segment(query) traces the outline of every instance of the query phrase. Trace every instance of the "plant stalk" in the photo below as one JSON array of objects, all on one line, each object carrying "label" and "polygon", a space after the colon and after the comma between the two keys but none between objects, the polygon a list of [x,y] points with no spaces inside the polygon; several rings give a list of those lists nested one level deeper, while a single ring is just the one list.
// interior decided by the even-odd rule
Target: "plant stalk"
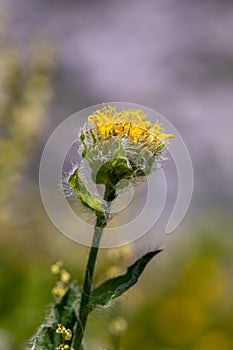
[{"label": "plant stalk", "polygon": [[97,215],[96,225],[95,226],[91,249],[90,251],[86,269],[80,304],[77,326],[73,343],[73,348],[76,350],[81,350],[81,345],[85,330],[88,315],[90,311],[89,304],[92,284],[94,271],[100,242],[103,230],[107,223],[107,218],[102,215]]}]

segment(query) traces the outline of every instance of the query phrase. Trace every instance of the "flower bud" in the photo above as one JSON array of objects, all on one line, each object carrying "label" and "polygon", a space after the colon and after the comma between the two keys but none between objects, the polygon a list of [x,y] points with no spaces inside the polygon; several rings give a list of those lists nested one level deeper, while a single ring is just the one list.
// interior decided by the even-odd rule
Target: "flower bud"
[{"label": "flower bud", "polygon": [[[130,180],[147,176],[153,169],[158,167],[160,163],[162,151],[168,138],[172,138],[173,134],[164,134],[162,126],[157,120],[153,126],[150,121],[146,120],[146,116],[141,109],[129,110],[123,109],[118,112],[116,108],[110,105],[98,110],[88,117],[88,122],[78,135],[82,145],[80,154],[83,160],[78,170],[85,164],[84,160],[89,164],[91,171],[91,178],[94,183],[105,185],[105,193],[103,199],[108,202],[113,201],[117,194],[116,186],[122,180]],[[74,182],[74,174],[78,171],[76,167],[68,180],[69,185],[74,189],[78,187]]]}]

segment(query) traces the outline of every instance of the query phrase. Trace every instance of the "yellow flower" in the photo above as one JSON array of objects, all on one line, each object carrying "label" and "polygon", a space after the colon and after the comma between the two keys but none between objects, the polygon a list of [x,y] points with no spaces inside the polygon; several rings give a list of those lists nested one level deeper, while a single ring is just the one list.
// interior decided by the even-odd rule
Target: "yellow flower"
[{"label": "yellow flower", "polygon": [[158,120],[153,124],[146,119],[146,114],[140,109],[123,109],[118,112],[116,106],[104,105],[101,109],[94,111],[88,118],[88,123],[83,127],[78,136],[82,144],[79,150],[79,153],[82,159],[80,166],[74,168],[68,179],[68,184],[79,196],[82,202],[88,207],[98,211],[97,207],[101,207],[98,200],[94,202],[90,191],[86,189],[85,182],[80,175],[80,171],[86,167],[85,161],[89,163],[91,174],[91,180],[96,184],[101,184],[105,185],[104,201],[111,202],[117,195],[117,184],[122,180],[129,180],[142,178],[150,174],[153,169],[159,168],[165,153],[164,147],[168,138],[172,138],[173,134],[164,134],[163,129]]},{"label": "yellow flower", "polygon": [[123,138],[127,139],[130,142],[142,142],[150,145],[155,146],[167,139],[174,137],[172,134],[164,134],[163,129],[161,125],[158,121],[153,125],[150,121],[146,120],[146,116],[141,109],[132,109],[128,110],[124,109],[119,112],[116,109],[116,107],[108,105],[99,110],[95,111],[95,112],[87,118],[90,124],[92,129],[99,139],[100,140],[109,140],[116,137]]}]

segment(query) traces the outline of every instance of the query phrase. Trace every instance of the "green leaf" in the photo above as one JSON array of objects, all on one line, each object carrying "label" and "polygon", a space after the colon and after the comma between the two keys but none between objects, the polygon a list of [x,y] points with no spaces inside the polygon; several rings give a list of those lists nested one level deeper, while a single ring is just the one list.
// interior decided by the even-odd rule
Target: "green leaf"
[{"label": "green leaf", "polygon": [[126,158],[122,158],[118,157],[120,158],[115,158],[107,162],[103,163],[103,164],[99,169],[96,176],[96,183],[99,184],[106,184],[110,183],[114,186],[121,180],[125,179],[129,179],[133,174],[133,173],[132,169],[128,166]]},{"label": "green leaf", "polygon": [[163,250],[159,249],[154,251],[150,252],[143,256],[127,269],[127,271],[125,274],[112,279],[110,279],[105,282],[98,287],[93,290],[91,294],[90,305],[91,311],[97,306],[104,306],[113,299],[118,297],[121,295],[135,284],[142,273],[146,266],[153,257]]},{"label": "green leaf", "polygon": [[70,286],[62,298],[55,305],[54,309],[54,313],[55,319],[60,321],[57,323],[60,323],[67,328],[71,329],[72,330],[77,319],[76,317],[75,308],[77,303],[77,299],[79,295],[79,293],[78,288],[74,286]]},{"label": "green leaf", "polygon": [[99,184],[104,184],[105,186],[105,192],[104,199],[107,201],[112,201],[115,199],[116,195],[116,186],[118,182],[124,179],[129,179],[131,178],[133,174],[133,170],[129,167],[126,159],[124,158],[118,157],[120,158],[116,158],[104,163],[103,164],[99,169],[96,175],[96,183]]},{"label": "green leaf", "polygon": [[36,335],[32,341],[32,345],[31,349],[34,350],[53,350],[55,349],[54,338],[55,331],[53,326],[51,325],[42,325],[39,329]]},{"label": "green leaf", "polygon": [[[144,159],[145,166],[144,164],[143,171],[142,169],[138,169],[138,171],[136,167],[136,172],[134,173],[134,177],[139,177],[139,176],[143,177],[148,175],[151,173],[152,167],[154,163],[155,159],[155,155],[149,151],[147,149],[148,153],[146,155],[144,151],[142,155],[139,154],[137,161],[139,161],[142,159],[142,164]],[[140,158],[141,156],[141,159]]]},{"label": "green leaf", "polygon": [[71,188],[75,190],[84,206],[85,206],[97,213],[104,215],[102,216],[106,216],[105,209],[104,205],[101,202],[101,201],[94,197],[90,191],[88,189],[85,182],[79,174],[79,168],[77,168],[70,177],[68,181],[68,182],[71,187]]},{"label": "green leaf", "polygon": [[63,342],[60,334],[56,334],[57,325],[60,323],[67,328],[71,329],[72,333],[74,333],[77,321],[76,310],[76,306],[79,293],[78,289],[75,285],[71,285],[67,290],[64,296],[58,300],[58,302],[52,305],[49,314],[46,318],[45,323],[41,325],[36,334],[32,340],[32,350],[54,350],[59,344]]},{"label": "green leaf", "polygon": [[[125,158],[125,151],[123,146],[122,141],[121,139],[116,139],[116,140],[112,142],[115,143],[115,147],[116,149],[111,151],[113,155],[112,157],[113,159],[118,158]],[[111,147],[112,149],[112,146]]]}]

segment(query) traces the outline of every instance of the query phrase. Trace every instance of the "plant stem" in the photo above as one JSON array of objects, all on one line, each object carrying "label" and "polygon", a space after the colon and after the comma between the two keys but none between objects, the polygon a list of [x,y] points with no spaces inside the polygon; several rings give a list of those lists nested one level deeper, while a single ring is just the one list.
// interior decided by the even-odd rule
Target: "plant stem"
[{"label": "plant stem", "polygon": [[82,341],[84,334],[85,329],[88,315],[90,311],[89,304],[90,297],[93,277],[99,246],[103,230],[107,223],[106,217],[102,215],[97,215],[96,225],[95,226],[91,249],[90,251],[86,269],[80,304],[77,326],[73,343],[74,350],[80,350]]}]

